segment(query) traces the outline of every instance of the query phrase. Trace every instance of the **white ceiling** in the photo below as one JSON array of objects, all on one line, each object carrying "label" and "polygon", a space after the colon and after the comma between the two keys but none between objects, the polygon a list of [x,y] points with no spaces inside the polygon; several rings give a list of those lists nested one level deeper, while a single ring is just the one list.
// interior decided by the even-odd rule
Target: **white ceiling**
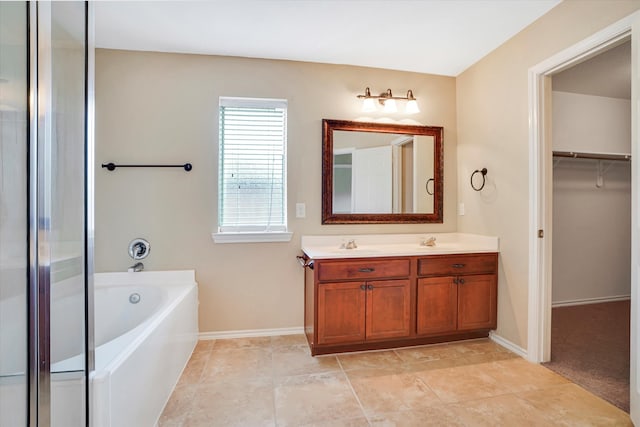
[{"label": "white ceiling", "polygon": [[104,48],[219,55],[343,64],[456,76],[558,4],[562,0],[214,0],[210,1],[97,1],[95,5],[97,47]]}]

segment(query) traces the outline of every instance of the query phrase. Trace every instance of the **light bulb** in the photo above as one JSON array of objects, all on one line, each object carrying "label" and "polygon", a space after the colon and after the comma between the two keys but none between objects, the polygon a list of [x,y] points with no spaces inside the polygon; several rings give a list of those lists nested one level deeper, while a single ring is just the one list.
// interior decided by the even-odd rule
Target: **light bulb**
[{"label": "light bulb", "polygon": [[408,114],[414,114],[420,112],[417,102],[415,99],[413,99],[408,101],[406,105],[405,112]]},{"label": "light bulb", "polygon": [[384,107],[383,111],[386,113],[393,113],[397,112],[397,108],[396,103],[394,99],[388,99],[384,101]]},{"label": "light bulb", "polygon": [[375,103],[373,98],[365,98],[363,101],[362,107],[362,111],[365,112],[374,112],[376,109]]}]

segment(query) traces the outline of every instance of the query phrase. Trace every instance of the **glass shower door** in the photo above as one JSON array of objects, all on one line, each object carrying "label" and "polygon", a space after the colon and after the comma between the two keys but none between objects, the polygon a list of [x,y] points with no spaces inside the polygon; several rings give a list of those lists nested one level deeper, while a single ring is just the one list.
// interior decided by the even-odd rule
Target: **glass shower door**
[{"label": "glass shower door", "polygon": [[87,311],[89,282],[86,257],[87,223],[87,97],[87,50],[88,2],[0,2],[0,427],[29,426],[51,426],[70,427],[87,425],[87,373],[90,366]]},{"label": "glass shower door", "polygon": [[27,40],[27,2],[0,2],[0,426],[24,426],[27,422],[28,383],[29,377],[27,367],[28,319],[28,252],[27,157],[28,153],[27,62],[28,49]]},{"label": "glass shower door", "polygon": [[39,52],[45,55],[39,62],[50,67],[38,67],[45,73],[40,77],[47,94],[45,108],[44,133],[40,130],[39,135],[45,136],[41,173],[45,171],[43,218],[46,218],[49,255],[50,305],[50,354],[51,426],[58,427],[84,426],[86,422],[86,370],[85,255],[85,136],[86,32],[86,2],[39,2],[39,28],[49,23],[40,21],[50,12],[50,52]]}]

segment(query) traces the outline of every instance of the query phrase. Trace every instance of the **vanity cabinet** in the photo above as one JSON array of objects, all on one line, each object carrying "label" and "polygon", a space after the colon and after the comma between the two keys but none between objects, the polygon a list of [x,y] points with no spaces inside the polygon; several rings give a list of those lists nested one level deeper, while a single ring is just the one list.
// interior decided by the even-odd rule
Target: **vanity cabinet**
[{"label": "vanity cabinet", "polygon": [[397,347],[487,336],[490,329],[496,329],[497,311],[497,253],[472,254],[334,259],[306,259],[308,267],[305,274],[305,330],[313,355],[351,351]]},{"label": "vanity cabinet", "polygon": [[371,340],[410,336],[410,287],[409,280],[389,280],[383,281],[333,283],[322,283],[318,289],[318,323],[317,328],[318,344],[350,343]]},{"label": "vanity cabinet", "polygon": [[[409,279],[410,269],[410,261],[406,259],[382,260],[371,260],[318,262],[316,265],[319,282],[316,290],[317,306],[316,342],[320,345],[344,343],[353,343],[410,336],[411,330],[410,318],[411,312],[411,288]],[[404,279],[394,279],[394,277],[404,277]]]},{"label": "vanity cabinet", "polygon": [[459,255],[437,255],[418,259],[418,277],[416,314],[417,322],[417,335],[427,335],[455,331],[463,331],[483,329],[496,329],[497,322],[497,254],[463,254]]}]

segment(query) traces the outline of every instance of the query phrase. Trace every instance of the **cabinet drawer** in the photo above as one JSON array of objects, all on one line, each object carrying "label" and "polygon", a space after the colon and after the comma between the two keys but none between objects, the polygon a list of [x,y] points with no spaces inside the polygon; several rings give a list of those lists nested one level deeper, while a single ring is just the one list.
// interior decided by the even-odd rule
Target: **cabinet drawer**
[{"label": "cabinet drawer", "polygon": [[371,279],[400,277],[407,277],[410,273],[410,259],[400,259],[388,260],[372,259],[370,260],[346,261],[332,261],[315,263],[318,270],[318,277],[319,281],[338,280],[361,279]]},{"label": "cabinet drawer", "polygon": [[436,255],[418,260],[418,275],[422,276],[445,275],[476,274],[492,274],[496,272],[497,268],[497,254],[474,254],[452,255]]}]

